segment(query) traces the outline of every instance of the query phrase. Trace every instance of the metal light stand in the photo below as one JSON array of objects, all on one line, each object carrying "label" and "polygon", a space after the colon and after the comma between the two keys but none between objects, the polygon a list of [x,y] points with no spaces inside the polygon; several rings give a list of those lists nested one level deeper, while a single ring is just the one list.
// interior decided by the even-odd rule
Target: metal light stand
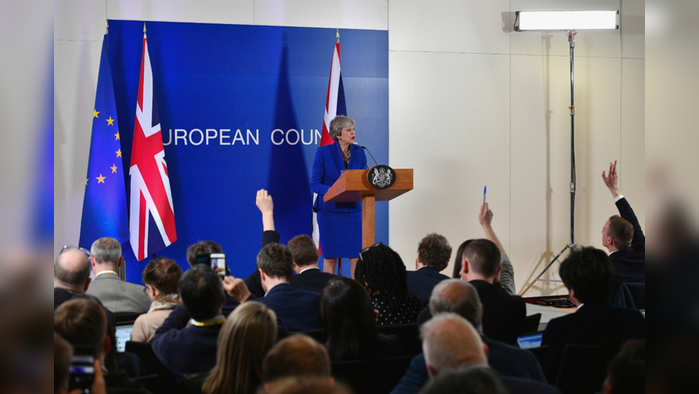
[{"label": "metal light stand", "polygon": [[570,243],[564,246],[562,250],[551,260],[536,278],[532,280],[520,294],[522,295],[526,293],[548,270],[560,257],[567,250],[575,246],[574,239],[575,198],[576,190],[575,150],[574,137],[574,120],[575,116],[574,93],[574,59],[575,39],[576,31],[568,31],[570,67],[570,124],[571,135],[570,139],[571,145],[571,158],[570,203]]}]

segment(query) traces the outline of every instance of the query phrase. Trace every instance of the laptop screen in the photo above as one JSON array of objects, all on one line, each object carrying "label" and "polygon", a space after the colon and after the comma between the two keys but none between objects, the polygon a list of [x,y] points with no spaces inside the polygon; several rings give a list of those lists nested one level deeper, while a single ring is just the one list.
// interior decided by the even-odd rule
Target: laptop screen
[{"label": "laptop screen", "polygon": [[125,344],[130,338],[131,332],[133,328],[133,323],[128,325],[120,325],[116,327],[116,348],[118,352],[125,352]]},{"label": "laptop screen", "polygon": [[519,337],[517,339],[518,344],[521,349],[528,349],[541,347],[542,337],[542,333],[538,333],[536,334]]}]

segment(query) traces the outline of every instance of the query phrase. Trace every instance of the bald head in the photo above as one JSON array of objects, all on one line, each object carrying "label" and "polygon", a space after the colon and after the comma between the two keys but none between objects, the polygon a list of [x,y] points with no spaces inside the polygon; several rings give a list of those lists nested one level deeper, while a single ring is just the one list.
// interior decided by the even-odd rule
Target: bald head
[{"label": "bald head", "polygon": [[84,291],[86,285],[90,274],[90,262],[88,256],[80,250],[71,248],[63,251],[57,258],[54,267],[54,273],[55,281],[57,286],[66,288],[73,291],[80,292]]},{"label": "bald head", "polygon": [[436,376],[442,371],[454,369],[465,366],[487,365],[487,358],[484,347],[479,334],[467,320],[453,313],[442,313],[432,318],[421,327],[422,346],[427,368],[431,376]]},{"label": "bald head", "polygon": [[263,362],[263,380],[267,382],[288,376],[322,376],[326,377],[330,376],[330,362],[328,353],[324,346],[323,346],[307,335],[299,334],[295,334],[282,340],[270,349]]},{"label": "bald head", "polygon": [[482,305],[479,297],[477,291],[474,286],[467,282],[459,279],[449,279],[439,282],[433,289],[429,302],[429,309],[431,314],[435,316],[441,313],[445,313],[449,312],[454,313],[464,318],[480,332],[482,331]]}]

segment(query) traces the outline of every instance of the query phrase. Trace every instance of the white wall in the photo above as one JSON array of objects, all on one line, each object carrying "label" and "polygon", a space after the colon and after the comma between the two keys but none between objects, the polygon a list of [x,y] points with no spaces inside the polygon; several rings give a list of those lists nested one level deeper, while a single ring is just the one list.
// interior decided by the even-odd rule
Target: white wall
[{"label": "white wall", "polygon": [[699,184],[697,180],[699,137],[697,130],[697,110],[696,105],[699,94],[699,44],[697,40],[699,36],[699,2],[692,0],[675,0],[671,2],[656,0],[647,0],[646,13],[647,24],[646,39],[646,52],[647,64],[645,76],[646,92],[646,140],[648,159],[654,165],[661,163],[669,169],[675,184],[681,188],[680,193],[687,197],[685,201],[689,202],[695,218],[699,215],[699,205],[696,197],[699,193]]},{"label": "white wall", "polygon": [[[446,235],[455,249],[466,238],[482,236],[476,219],[484,183],[488,185],[488,199],[496,217],[494,224],[514,263],[518,287],[568,240],[569,127],[568,104],[568,47],[565,34],[509,33],[504,21],[516,9],[580,9],[579,0],[460,0],[336,1],[215,0],[207,1],[63,0],[56,7],[55,42],[56,130],[55,245],[77,241],[82,203],[83,181],[87,166],[90,126],[104,18],[375,29],[389,30],[389,156],[392,167],[415,167],[415,190],[390,203],[390,243],[412,268],[420,238],[431,231]],[[607,162],[620,159],[621,185],[643,219],[645,202],[641,191],[644,160],[644,97],[643,0],[589,0],[584,6],[622,10],[622,32],[579,33],[576,51],[576,134],[578,178],[576,241],[599,246],[600,228],[615,209],[599,175]],[[547,292],[552,289],[543,285],[532,292]]]}]

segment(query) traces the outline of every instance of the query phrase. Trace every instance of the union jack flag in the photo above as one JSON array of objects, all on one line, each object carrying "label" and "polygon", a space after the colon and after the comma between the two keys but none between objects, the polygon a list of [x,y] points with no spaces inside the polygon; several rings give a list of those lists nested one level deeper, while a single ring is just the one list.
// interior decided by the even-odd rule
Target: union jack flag
[{"label": "union jack flag", "polygon": [[[147,44],[147,38],[144,31],[142,60],[141,64],[134,133],[130,165],[130,212],[129,217],[130,243],[137,260],[141,261],[159,250],[149,250],[149,244],[162,244],[165,248],[177,240],[173,202],[167,167],[165,160],[160,123],[153,88],[153,77]],[[149,242],[149,236],[161,237],[162,243]],[[149,231],[151,217],[158,231]]]}]

